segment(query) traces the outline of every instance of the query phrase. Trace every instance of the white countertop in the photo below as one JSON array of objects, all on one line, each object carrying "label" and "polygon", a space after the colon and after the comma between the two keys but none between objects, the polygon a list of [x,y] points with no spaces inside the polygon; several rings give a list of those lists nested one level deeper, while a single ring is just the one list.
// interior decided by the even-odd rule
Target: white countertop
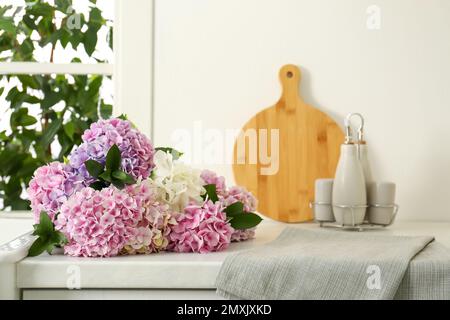
[{"label": "white countertop", "polygon": [[31,230],[33,230],[32,226],[34,222],[31,213],[22,211],[18,212],[10,213],[0,212],[0,246],[23,234]]},{"label": "white countertop", "polygon": [[[234,252],[262,246],[275,239],[286,226],[311,229],[319,229],[318,225],[313,223],[301,224],[286,224],[268,220],[264,220],[259,227],[255,239],[239,243],[233,243],[228,250],[220,253],[196,254],[163,253],[144,256],[125,256],[110,258],[76,258],[59,255],[50,256],[45,254],[38,257],[26,258],[17,264],[17,287],[22,288],[66,288],[68,279],[76,273],[80,273],[81,288],[153,288],[182,289],[213,289],[216,277],[225,258]],[[393,225],[384,229],[365,231],[389,235],[434,235],[436,240],[450,247],[450,222],[398,222]]]}]

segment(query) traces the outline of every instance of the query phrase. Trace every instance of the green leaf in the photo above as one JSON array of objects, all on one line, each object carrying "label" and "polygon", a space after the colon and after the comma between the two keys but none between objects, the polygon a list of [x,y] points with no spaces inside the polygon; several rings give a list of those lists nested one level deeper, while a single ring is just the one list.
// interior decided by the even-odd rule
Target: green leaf
[{"label": "green leaf", "polygon": [[42,236],[49,236],[54,231],[54,227],[53,223],[50,218],[46,212],[42,211],[40,214],[39,224],[35,224],[34,227],[33,225],[34,229],[33,235]]},{"label": "green leaf", "polygon": [[258,215],[257,214],[248,212],[249,213],[236,214],[231,217],[230,224],[233,228],[239,230],[252,228],[258,225],[262,220],[262,218]]},{"label": "green leaf", "polygon": [[97,178],[104,170],[104,168],[102,164],[94,160],[90,159],[85,162],[85,165],[87,170],[92,177]]},{"label": "green leaf", "polygon": [[1,133],[0,131],[0,141],[6,141],[8,140],[8,136],[6,135],[6,131],[2,131]]},{"label": "green leaf", "polygon": [[109,35],[109,43],[108,43],[110,48],[112,49],[113,47],[114,32],[114,28],[112,27],[110,27],[109,30],[110,34]]},{"label": "green leaf", "polygon": [[125,180],[121,180],[125,183],[128,184],[135,184],[136,182],[136,181],[131,175],[127,174],[127,176]]},{"label": "green leaf", "polygon": [[41,107],[43,110],[47,110],[58,102],[63,98],[60,92],[51,91],[46,93],[44,98],[41,103]]},{"label": "green leaf", "polygon": [[8,93],[5,99],[12,102],[15,98],[21,94],[21,92],[15,87],[13,87]]},{"label": "green leaf", "polygon": [[112,114],[113,106],[110,104],[104,104],[103,100],[102,102],[101,104],[101,108],[100,112],[103,119],[108,119],[110,118]]},{"label": "green leaf", "polygon": [[71,1],[69,0],[55,0],[55,4],[57,9],[62,12],[66,14],[68,10],[68,9],[71,5]]},{"label": "green leaf", "polygon": [[103,179],[103,180],[108,182],[112,182],[111,171],[107,170],[105,171],[98,176],[98,178]]},{"label": "green leaf", "polygon": [[26,127],[24,126],[29,126],[34,124],[37,123],[37,119],[32,116],[28,115],[25,115],[21,116],[19,124],[20,125]]},{"label": "green leaf", "polygon": [[0,149],[0,176],[10,176],[10,180],[7,186],[11,185],[12,187],[13,182],[18,185],[18,189],[21,191],[20,183],[15,181],[13,174],[15,174],[18,169],[23,165],[22,161],[28,156],[22,152],[18,144],[9,144],[5,147]]},{"label": "green leaf", "polygon": [[73,147],[73,142],[66,134],[63,128],[63,126],[57,133],[57,139],[61,147],[60,151],[57,157],[58,161],[62,161],[64,156],[67,156],[72,149]]},{"label": "green leaf", "polygon": [[90,80],[88,92],[89,97],[93,97],[99,94],[99,90],[102,84],[103,78],[102,76],[95,76],[90,79]]},{"label": "green leaf", "polygon": [[123,181],[119,180],[117,180],[113,179],[112,183],[115,187],[119,189],[123,189],[125,185],[125,183]]},{"label": "green leaf", "polygon": [[37,97],[29,95],[26,95],[24,101],[25,102],[29,103],[30,104],[36,104],[41,102],[41,100]]},{"label": "green leaf", "polygon": [[53,23],[52,17],[45,17],[45,16],[41,19],[39,19],[35,21],[39,21],[37,25],[37,32],[39,33],[40,37],[38,44],[41,48],[45,46],[49,43],[56,41],[56,39],[54,35],[55,31],[55,26]]},{"label": "green leaf", "polygon": [[102,181],[98,181],[91,183],[90,186],[92,188],[95,190],[102,190],[102,189],[107,187],[107,185]]},{"label": "green leaf", "polygon": [[13,130],[18,126],[19,126],[20,118],[28,113],[28,109],[26,108],[19,108],[12,113],[10,117],[10,125]]},{"label": "green leaf", "polygon": [[109,150],[106,157],[106,169],[112,172],[119,169],[121,164],[121,154],[119,149],[115,143]]},{"label": "green leaf", "polygon": [[46,249],[48,245],[48,244],[47,240],[39,237],[39,238],[36,239],[31,246],[28,252],[28,256],[31,257],[37,256],[43,253]]},{"label": "green leaf", "polygon": [[6,183],[5,190],[6,192],[10,198],[19,198],[22,191],[20,178],[16,176],[13,177],[12,176],[7,184]]},{"label": "green leaf", "polygon": [[72,33],[70,32],[65,28],[61,28],[59,31],[59,35],[58,39],[61,44],[63,48],[66,48],[67,44],[69,43],[72,36]]},{"label": "green leaf", "polygon": [[68,241],[64,234],[58,231],[54,231],[47,237],[38,237],[29,249],[28,256],[31,257],[37,256],[41,254],[46,250],[50,255],[56,246],[62,246],[68,243]]},{"label": "green leaf", "polygon": [[212,201],[213,202],[219,201],[216,190],[216,185],[214,184],[207,184],[209,185],[205,185],[204,188],[206,191],[206,193],[202,196],[204,200],[208,199]]},{"label": "green leaf", "polygon": [[17,53],[19,53],[21,58],[21,60],[27,61],[32,59],[32,57],[34,49],[34,45],[30,38],[26,38],[19,47]]},{"label": "green leaf", "polygon": [[63,245],[68,243],[68,241],[66,237],[62,232],[56,231],[54,232],[53,232],[51,237],[50,239],[52,243],[59,245]]},{"label": "green leaf", "polygon": [[30,210],[30,202],[27,200],[22,199],[19,197],[12,199],[11,204],[11,209],[14,210]]},{"label": "green leaf", "polygon": [[112,173],[112,177],[113,177],[119,180],[123,180],[126,179],[127,175],[125,172],[118,170],[117,170]]},{"label": "green leaf", "polygon": [[123,120],[128,120],[127,115],[126,114],[122,114],[116,118]]},{"label": "green leaf", "polygon": [[15,111],[11,114],[10,123],[11,127],[14,128],[18,126],[26,127],[27,126],[37,123],[37,119],[30,115],[28,115],[28,108],[20,108]]},{"label": "green leaf", "polygon": [[64,121],[60,118],[58,118],[50,123],[50,125],[43,132],[43,134],[40,140],[40,144],[42,145],[44,149],[48,147],[48,146],[53,140],[56,134],[61,127],[62,125],[62,121]]},{"label": "green leaf", "polygon": [[[72,46],[75,50],[83,40],[84,38],[84,34],[79,30],[72,30],[72,35],[69,40],[72,45]],[[70,62],[81,62],[79,58],[75,58]]]},{"label": "green leaf", "polygon": [[125,183],[126,184],[133,184],[136,182],[134,178],[130,175],[122,171],[118,170],[117,170],[112,173],[112,177],[121,181]]},{"label": "green leaf", "polygon": [[30,5],[27,10],[27,14],[33,15],[36,16],[42,16],[47,18],[51,18],[53,15],[54,8],[50,5],[47,3],[36,2],[38,3],[34,3],[31,7]]},{"label": "green leaf", "polygon": [[27,75],[17,75],[18,79],[22,82],[22,84],[33,89],[40,89],[40,85],[37,80],[33,76]]},{"label": "green leaf", "polygon": [[36,169],[41,165],[41,162],[30,155],[29,154],[28,158],[23,161],[23,165],[22,166],[17,172],[17,176],[22,177],[31,177]]},{"label": "green leaf", "polygon": [[24,15],[22,20],[28,28],[32,30],[36,30],[37,28],[37,27],[33,19],[28,15]]},{"label": "green leaf", "polygon": [[90,57],[92,54],[95,50],[97,42],[97,31],[99,31],[95,28],[89,27],[87,31],[85,32],[84,37],[84,47],[86,52]]},{"label": "green leaf", "polygon": [[45,249],[49,255],[50,254],[51,254],[53,250],[55,247],[55,245],[53,243],[49,242],[48,242],[46,247]]},{"label": "green leaf", "polygon": [[244,205],[242,202],[238,201],[226,207],[224,210],[226,212],[227,216],[230,216],[238,214],[243,213],[244,209]]},{"label": "green leaf", "polygon": [[53,223],[49,217],[46,212],[41,212],[39,224],[34,224],[34,230],[33,235],[39,236],[38,237],[29,249],[28,256],[35,256],[39,255],[46,250],[50,255],[52,251],[58,244],[60,246],[66,244],[68,241],[64,234],[60,232],[55,230]]},{"label": "green leaf", "polygon": [[73,141],[76,128],[74,123],[73,122],[69,122],[63,126],[64,131],[69,138]]},{"label": "green leaf", "polygon": [[174,160],[176,160],[180,158],[183,154],[183,153],[173,148],[169,147],[158,147],[154,149],[157,151],[162,151],[171,154]]},{"label": "green leaf", "polygon": [[20,91],[15,87],[13,87],[8,93],[5,99],[11,102],[10,107],[12,109],[16,109],[21,106],[23,102],[26,102],[32,104],[37,103],[41,101],[40,99],[34,96],[32,96],[26,93],[27,92]]},{"label": "green leaf", "polygon": [[89,17],[89,23],[92,24],[97,24],[101,26],[102,23],[103,25],[104,20],[101,14],[101,12],[97,7],[93,7],[90,12]]},{"label": "green leaf", "polygon": [[1,18],[0,16],[0,30],[4,30],[5,32],[13,34],[15,37],[16,31],[16,26],[15,26],[12,18],[10,17],[6,17],[2,16]]}]

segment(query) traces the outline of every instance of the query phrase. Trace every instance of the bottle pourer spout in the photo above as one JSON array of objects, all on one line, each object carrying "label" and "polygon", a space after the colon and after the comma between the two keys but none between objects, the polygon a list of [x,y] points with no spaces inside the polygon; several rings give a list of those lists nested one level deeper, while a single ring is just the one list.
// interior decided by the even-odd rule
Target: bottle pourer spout
[{"label": "bottle pourer spout", "polygon": [[361,144],[366,144],[366,141],[364,139],[364,132],[363,127],[360,127],[358,130],[358,143]]},{"label": "bottle pourer spout", "polygon": [[349,123],[348,119],[345,119],[345,139],[344,144],[353,144],[353,134],[350,122]]}]

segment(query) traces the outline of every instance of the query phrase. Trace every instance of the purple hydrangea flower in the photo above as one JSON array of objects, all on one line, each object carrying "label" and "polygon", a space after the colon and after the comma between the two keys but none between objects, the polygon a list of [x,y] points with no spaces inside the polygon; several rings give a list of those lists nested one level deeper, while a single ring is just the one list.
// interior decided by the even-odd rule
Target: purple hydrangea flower
[{"label": "purple hydrangea flower", "polygon": [[129,121],[115,118],[108,120],[101,120],[95,123],[91,124],[90,129],[86,130],[82,137],[83,143],[76,149],[72,153],[69,158],[71,166],[78,170],[84,177],[88,178],[89,176],[84,164],[85,160],[92,159],[104,164],[105,162],[107,153],[112,145],[116,144],[121,152],[122,162],[122,169],[131,175],[137,180],[140,176],[144,179],[148,178],[154,166],[153,160],[154,148],[150,140],[143,134],[133,127]]}]

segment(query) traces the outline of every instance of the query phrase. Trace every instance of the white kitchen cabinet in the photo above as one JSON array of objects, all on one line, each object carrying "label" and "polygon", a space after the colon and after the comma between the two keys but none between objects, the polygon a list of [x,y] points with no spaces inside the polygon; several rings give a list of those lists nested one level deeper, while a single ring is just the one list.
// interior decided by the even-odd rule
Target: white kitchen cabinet
[{"label": "white kitchen cabinet", "polygon": [[[78,258],[65,256],[61,254],[51,255],[45,254],[31,258],[25,258],[31,240],[29,235],[17,239],[0,246],[0,298],[5,299],[148,299],[156,300],[161,299],[220,299],[215,292],[215,281],[222,263],[226,257],[234,252],[262,246],[275,239],[286,226],[293,226],[298,228],[319,229],[318,225],[313,223],[301,224],[286,224],[265,219],[260,225],[255,239],[240,243],[233,243],[227,251],[218,253],[200,254],[191,253],[183,254],[166,252],[152,255],[125,256],[109,258]],[[432,235],[440,242],[450,247],[450,222],[399,222],[386,229],[367,231],[389,235]],[[0,218],[3,228],[13,221]]]},{"label": "white kitchen cabinet", "polygon": [[215,290],[209,289],[198,290],[174,289],[169,289],[165,290],[159,289],[97,289],[87,290],[49,289],[24,289],[22,293],[22,300],[100,300],[124,300],[122,299],[131,300],[212,300],[223,299],[215,293]]}]

